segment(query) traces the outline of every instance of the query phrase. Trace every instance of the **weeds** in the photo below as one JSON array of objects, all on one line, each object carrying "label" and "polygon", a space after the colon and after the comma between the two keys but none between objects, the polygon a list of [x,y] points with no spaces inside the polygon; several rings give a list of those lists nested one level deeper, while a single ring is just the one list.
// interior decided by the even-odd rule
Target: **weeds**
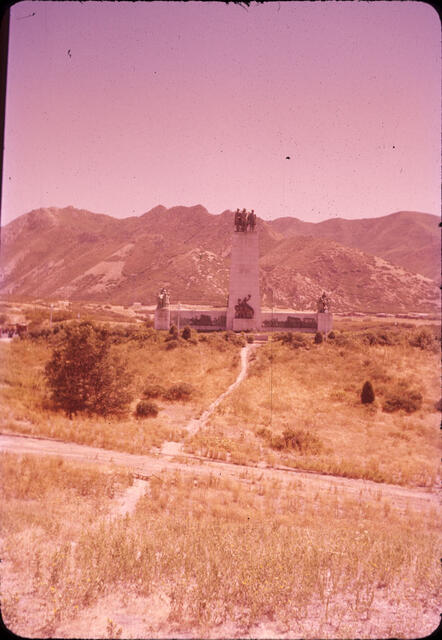
[{"label": "weeds", "polygon": [[[14,631],[27,636],[40,636],[44,627],[54,635],[76,636],[77,611],[88,617],[92,607],[117,592],[130,593],[132,611],[139,598],[144,625],[133,632],[138,637],[151,637],[153,632],[173,637],[177,633],[206,638],[223,624],[231,624],[228,637],[254,637],[253,627],[272,619],[279,633],[285,627],[293,637],[321,637],[319,629],[329,624],[335,628],[334,637],[360,637],[367,619],[375,620],[374,637],[386,637],[388,624],[392,635],[409,637],[421,632],[421,602],[438,618],[438,606],[440,523],[435,509],[407,510],[362,488],[359,496],[339,489],[311,494],[306,484],[254,477],[240,481],[208,474],[199,476],[174,472],[149,481],[150,490],[139,501],[132,517],[110,518],[112,498],[130,479],[124,475],[110,475],[91,470],[87,484],[96,488],[83,496],[82,468],[64,462],[60,471],[59,462],[2,455],[4,483],[1,505],[2,534],[7,560],[1,571],[13,571],[20,584],[20,593],[32,591],[34,599],[42,604],[38,615],[29,616],[9,587],[2,587],[5,621]],[[167,609],[161,631],[150,625],[154,610],[146,610],[146,597],[161,596]],[[121,625],[111,610],[100,605],[108,637],[119,637]],[[36,487],[27,479],[36,477]],[[398,606],[406,602],[406,613]],[[94,636],[102,630],[90,628]]]}]

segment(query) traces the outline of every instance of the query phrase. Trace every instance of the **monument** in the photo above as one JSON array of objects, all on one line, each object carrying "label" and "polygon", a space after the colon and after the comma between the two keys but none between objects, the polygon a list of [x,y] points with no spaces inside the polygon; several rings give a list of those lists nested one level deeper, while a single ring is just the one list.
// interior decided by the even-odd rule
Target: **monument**
[{"label": "monument", "polygon": [[253,210],[249,212],[237,209],[234,219],[234,228],[232,239],[229,294],[226,321],[226,328],[235,331],[259,330],[261,326],[261,305],[259,285],[259,256],[258,233],[256,229],[256,216]]},{"label": "monument", "polygon": [[199,331],[210,331],[231,330],[239,332],[244,331],[287,331],[328,333],[332,328],[333,316],[330,310],[330,299],[324,291],[317,301],[317,310],[306,311],[261,309],[259,278],[259,246],[255,212],[237,209],[234,215],[232,237],[229,294],[227,308],[213,308],[201,306],[180,305],[171,309],[169,292],[163,287],[158,295],[154,323],[155,329],[168,330],[173,322],[178,327],[188,325]]}]

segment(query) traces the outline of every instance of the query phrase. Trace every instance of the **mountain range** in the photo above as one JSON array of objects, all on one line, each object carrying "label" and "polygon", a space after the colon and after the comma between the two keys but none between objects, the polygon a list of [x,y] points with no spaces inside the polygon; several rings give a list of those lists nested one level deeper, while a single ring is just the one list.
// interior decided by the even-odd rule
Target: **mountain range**
[{"label": "mountain range", "polygon": [[[72,207],[36,209],[19,217],[2,228],[1,251],[0,296],[15,299],[65,299],[130,304],[136,301],[154,305],[159,287],[165,286],[170,290],[171,301],[192,304],[225,305],[228,293],[229,261],[234,215],[228,210],[213,216],[201,205],[166,208],[160,205],[139,216],[120,219]],[[267,221],[258,218],[257,227],[260,239],[260,279],[263,304],[302,309],[314,308],[316,299],[323,290],[330,294],[334,311],[434,312],[439,306],[440,249],[439,220],[435,215],[415,212],[398,212],[377,218],[347,220],[338,218],[312,224],[289,216]]]}]

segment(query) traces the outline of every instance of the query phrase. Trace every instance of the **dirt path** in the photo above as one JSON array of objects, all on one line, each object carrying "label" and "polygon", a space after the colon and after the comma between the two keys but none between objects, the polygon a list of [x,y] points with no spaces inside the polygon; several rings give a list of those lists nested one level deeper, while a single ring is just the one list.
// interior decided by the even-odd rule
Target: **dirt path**
[{"label": "dirt path", "polygon": [[[387,499],[393,500],[397,507],[405,509],[409,506],[419,509],[424,509],[433,505],[437,508],[439,504],[439,496],[437,491],[428,489],[411,488],[394,485],[376,483],[368,480],[352,479],[286,468],[259,468],[212,460],[197,456],[182,453],[178,458],[162,453],[155,455],[137,455],[49,439],[2,433],[0,437],[0,452],[8,452],[19,454],[52,455],[83,463],[94,463],[108,468],[113,465],[125,467],[135,474],[136,478],[147,481],[151,475],[159,476],[164,471],[179,471],[197,476],[212,474],[232,478],[247,483],[262,483],[268,480],[278,480],[284,483],[297,481],[296,493],[310,497],[316,493],[333,492],[345,492],[350,496],[364,501]],[[138,488],[131,493],[131,499],[140,494],[141,485],[137,484]]]},{"label": "dirt path", "polygon": [[[200,428],[205,426],[209,418],[218,406],[227,396],[231,394],[236,387],[240,385],[245,378],[247,374],[250,353],[260,345],[252,342],[252,344],[247,343],[241,350],[240,354],[241,362],[240,371],[235,381],[209,405],[208,409],[197,419],[193,418],[185,425],[185,429],[188,431],[189,435],[194,435]],[[180,455],[183,449],[183,444],[171,441],[163,442],[161,453],[168,455]]]}]

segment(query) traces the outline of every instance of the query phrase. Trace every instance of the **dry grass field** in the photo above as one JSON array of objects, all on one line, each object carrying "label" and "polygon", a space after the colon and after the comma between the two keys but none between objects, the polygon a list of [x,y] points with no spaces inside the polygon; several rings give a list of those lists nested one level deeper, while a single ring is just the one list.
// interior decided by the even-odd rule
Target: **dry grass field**
[{"label": "dry grass field", "polygon": [[[399,484],[433,486],[438,475],[439,461],[439,411],[440,389],[439,346],[429,329],[416,328],[374,333],[366,332],[337,334],[335,339],[316,345],[310,337],[305,337],[305,347],[296,348],[296,343],[273,341],[258,349],[246,380],[220,404],[207,429],[196,434],[186,445],[186,450],[244,463],[262,460],[271,465],[285,465],[345,476]],[[372,381],[376,397],[374,404],[362,405],[360,395],[365,380]],[[394,411],[384,411],[385,403],[392,398],[399,398]],[[423,333],[428,339],[423,348],[410,344]],[[368,343],[380,333],[392,343]],[[282,435],[291,431],[299,436],[286,443]]]},{"label": "dry grass field", "polygon": [[[112,347],[124,356],[133,375],[134,400],[126,419],[113,419],[78,415],[72,420],[51,409],[43,375],[44,365],[51,353],[51,342],[42,338],[0,343],[0,389],[2,397],[2,430],[52,437],[74,442],[135,453],[155,451],[166,441],[182,442],[186,452],[242,464],[281,465],[352,477],[406,485],[433,486],[438,475],[439,455],[439,348],[437,328],[408,325],[401,327],[377,324],[375,328],[353,322],[354,331],[339,332],[325,343],[315,344],[310,334],[286,342],[275,339],[257,349],[252,355],[247,377],[218,407],[204,428],[190,436],[184,428],[190,419],[197,418],[236,378],[240,369],[239,345],[218,335],[193,337],[191,341],[180,340],[176,348],[170,349],[165,335],[149,330],[144,340],[127,340]],[[135,405],[146,393],[159,410],[158,416],[140,419],[134,416]],[[374,404],[362,405],[360,395],[365,380],[371,380],[376,396]],[[191,384],[191,393],[187,399],[176,400],[167,394],[173,385]]]},{"label": "dry grass field", "polygon": [[[208,340],[194,343],[181,341],[178,348],[168,349],[168,343],[152,332],[149,339],[142,341],[134,340],[115,345],[114,349],[126,359],[133,378],[133,388],[134,400],[129,413],[124,420],[77,415],[72,421],[62,413],[53,411],[48,404],[48,391],[44,378],[44,366],[50,357],[52,346],[47,340],[14,339],[11,343],[0,343],[0,389],[2,401],[0,410],[2,430],[51,437],[79,443],[136,453],[148,452],[153,447],[159,447],[165,441],[182,439],[184,433],[182,427],[191,416],[197,416],[236,379],[240,365],[239,346],[225,340],[217,335],[209,336]],[[160,410],[157,417],[141,420],[134,417],[134,411],[138,400],[142,399],[146,388],[160,385],[167,391],[173,384],[190,383],[193,389],[189,399],[173,401],[161,397],[153,400]]]},{"label": "dry grass field", "polygon": [[[240,468],[237,480],[216,471],[194,474],[191,464],[180,472],[162,471],[141,482],[123,468],[1,453],[1,604],[4,621],[16,633],[23,636],[116,638],[159,637],[405,638],[422,637],[435,629],[439,620],[441,518],[432,501],[396,500],[393,493],[376,493],[376,485],[361,482],[360,492],[332,484],[324,492],[291,474],[258,476]],[[78,415],[71,420],[51,408],[42,372],[51,352],[51,339],[41,338],[0,343],[0,388],[2,395],[2,431],[47,437],[130,453],[156,453],[165,441],[182,442],[185,451],[252,467],[291,468],[433,490],[439,474],[439,341],[435,327],[366,325],[354,322],[352,331],[338,332],[326,342],[316,345],[312,335],[278,337],[252,351],[247,377],[219,405],[197,433],[184,429],[189,419],[198,418],[237,377],[240,369],[240,345],[222,335],[198,336],[169,348],[165,335],[150,331],[140,340],[117,340],[112,348],[124,355],[132,374],[134,399],[127,417],[120,420]],[[148,397],[159,406],[158,417],[135,418],[136,402]],[[192,384],[188,400],[175,400],[169,391],[177,384]],[[374,386],[375,402],[363,405],[359,394],[366,379]],[[123,504],[135,507],[124,516]]]},{"label": "dry grass field", "polygon": [[365,489],[355,496],[336,489],[311,495],[299,480],[236,481],[213,475],[166,473],[150,479],[134,510],[124,516],[118,506],[133,480],[122,469],[99,470],[54,459],[16,456],[2,453],[2,614],[7,625],[18,635],[44,637],[283,637],[288,638],[421,637],[436,629],[439,613],[440,568],[436,549],[440,548],[440,518],[433,507],[401,508],[393,502]]}]

